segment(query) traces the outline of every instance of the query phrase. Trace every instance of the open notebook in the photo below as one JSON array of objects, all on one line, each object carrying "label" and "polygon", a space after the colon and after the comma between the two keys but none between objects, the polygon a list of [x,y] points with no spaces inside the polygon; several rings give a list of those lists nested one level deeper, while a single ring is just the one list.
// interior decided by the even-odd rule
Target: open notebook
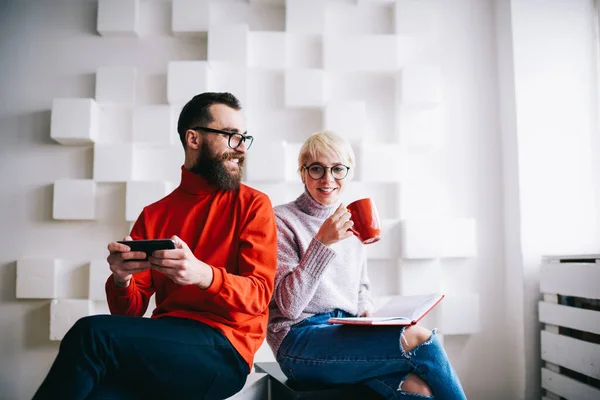
[{"label": "open notebook", "polygon": [[375,312],[373,317],[358,317],[336,318],[330,318],[327,323],[334,324],[367,325],[395,325],[404,326],[413,325],[418,322],[445,297],[442,293],[433,295],[415,296],[394,296],[378,310]]}]

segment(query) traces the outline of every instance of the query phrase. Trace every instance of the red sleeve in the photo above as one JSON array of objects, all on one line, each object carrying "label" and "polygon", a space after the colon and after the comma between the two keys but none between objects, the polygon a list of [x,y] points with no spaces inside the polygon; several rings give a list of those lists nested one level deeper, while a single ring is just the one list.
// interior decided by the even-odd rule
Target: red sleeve
[{"label": "red sleeve", "polygon": [[[129,286],[126,288],[120,288],[115,285],[112,275],[110,275],[105,285],[108,304],[111,314],[133,316],[143,316],[147,309],[150,297],[153,295],[155,290],[152,284],[152,278],[150,269],[142,272],[134,274]],[[138,218],[133,227],[131,233],[133,240],[143,239],[147,237],[145,225],[145,209]]]},{"label": "red sleeve", "polygon": [[264,314],[268,306],[273,290],[277,256],[277,242],[276,229],[273,210],[269,198],[265,195],[258,196],[253,205],[248,211],[246,221],[240,233],[239,274],[228,273],[224,268],[212,266],[214,275],[213,281],[207,289],[203,290],[197,288],[201,298],[207,298],[206,309],[229,320],[234,319],[239,321],[238,314],[253,316]]}]

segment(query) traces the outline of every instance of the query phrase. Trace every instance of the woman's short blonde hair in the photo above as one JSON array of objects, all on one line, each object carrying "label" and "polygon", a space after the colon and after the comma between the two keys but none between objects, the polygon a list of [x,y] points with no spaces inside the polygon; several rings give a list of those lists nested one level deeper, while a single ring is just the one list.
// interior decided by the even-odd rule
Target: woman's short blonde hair
[{"label": "woman's short blonde hair", "polygon": [[335,154],[344,165],[350,167],[349,177],[352,177],[355,164],[355,156],[352,148],[350,144],[347,140],[335,133],[330,131],[322,131],[312,135],[306,140],[301,148],[298,158],[298,170],[302,177],[303,166],[306,166],[307,161],[310,159],[316,160],[320,155],[331,154]]}]

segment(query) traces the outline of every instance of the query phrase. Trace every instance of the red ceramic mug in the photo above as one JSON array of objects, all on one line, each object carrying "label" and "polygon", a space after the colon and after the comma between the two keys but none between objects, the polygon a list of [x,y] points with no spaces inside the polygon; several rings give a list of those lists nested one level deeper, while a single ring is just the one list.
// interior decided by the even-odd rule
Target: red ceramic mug
[{"label": "red ceramic mug", "polygon": [[350,203],[346,208],[351,212],[351,218],[354,223],[353,227],[350,229],[359,239],[363,244],[375,243],[381,239],[381,225],[379,215],[376,206],[372,199],[368,198],[361,199]]}]

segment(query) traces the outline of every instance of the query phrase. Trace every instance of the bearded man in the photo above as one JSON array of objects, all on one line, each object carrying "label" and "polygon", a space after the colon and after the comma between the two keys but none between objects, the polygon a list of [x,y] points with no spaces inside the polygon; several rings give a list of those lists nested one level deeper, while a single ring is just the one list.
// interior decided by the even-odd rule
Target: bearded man
[{"label": "bearded man", "polygon": [[[241,183],[245,156],[254,139],[247,135],[239,101],[231,93],[202,93],[190,100],[182,110],[178,122],[178,132],[186,155],[180,185],[168,196],[144,208],[125,240],[172,238],[177,249],[156,251],[143,262],[146,254],[132,251],[127,245],[115,241],[108,245],[109,255],[107,259],[111,273],[105,285],[111,315],[85,317],[76,322],[63,339],[56,361],[33,399],[167,398],[182,399],[222,399],[233,395],[242,388],[253,364],[253,357],[265,338],[269,303],[272,292],[276,265],[277,239],[272,207],[268,196]],[[157,303],[151,318],[142,318],[153,294]]]}]

